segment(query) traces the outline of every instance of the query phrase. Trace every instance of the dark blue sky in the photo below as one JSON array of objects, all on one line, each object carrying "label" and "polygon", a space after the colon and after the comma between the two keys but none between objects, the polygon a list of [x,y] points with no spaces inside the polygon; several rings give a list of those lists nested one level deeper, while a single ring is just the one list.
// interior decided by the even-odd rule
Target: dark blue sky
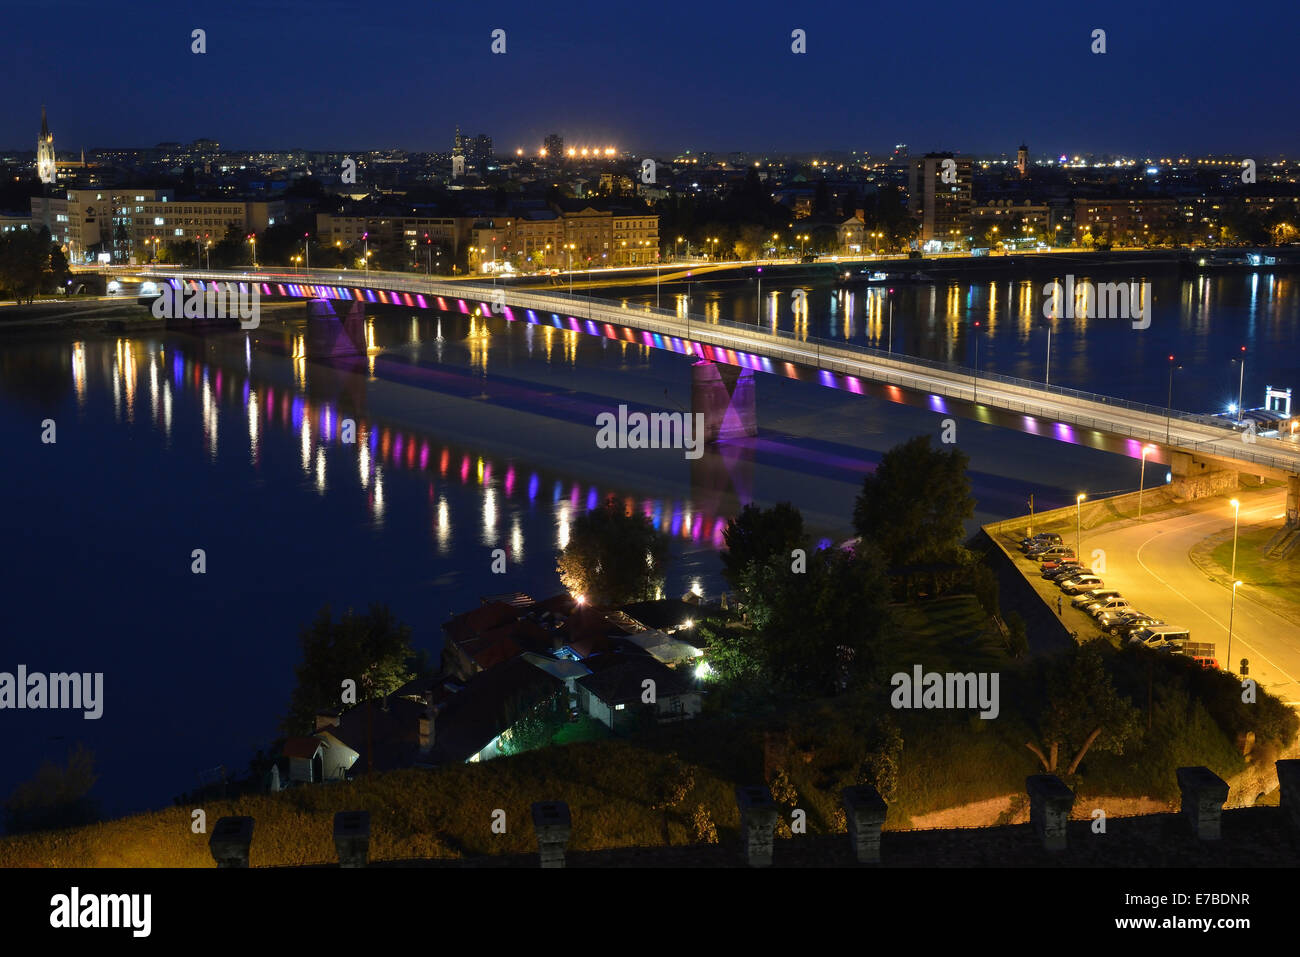
[{"label": "dark blue sky", "polygon": [[[1271,153],[1300,151],[1296,85],[1297,9],[1294,0],[1053,3],[1037,0],[989,3],[759,2],[448,2],[444,0],[228,0],[200,3],[153,0],[3,0],[7,84],[0,106],[0,146],[33,149],[44,101],[59,150],[211,137],[231,147],[447,149],[456,124],[491,134],[499,150],[537,146],[546,132],[559,131],[570,142],[612,143],[628,149],[879,150],[903,141],[916,150],[1009,151],[1025,138],[1034,152]],[[190,54],[190,30],[207,30],[208,54]],[[490,32],[507,30],[507,54],[490,54]],[[1107,30],[1107,54],[1089,51],[1092,29]],[[794,28],[807,30],[807,54],[789,52]]]}]

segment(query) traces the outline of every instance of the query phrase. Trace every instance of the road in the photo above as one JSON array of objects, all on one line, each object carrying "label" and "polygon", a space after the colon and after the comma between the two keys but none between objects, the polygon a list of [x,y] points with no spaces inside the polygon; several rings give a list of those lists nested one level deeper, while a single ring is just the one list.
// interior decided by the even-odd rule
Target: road
[{"label": "road", "polygon": [[[1083,534],[1083,555],[1092,556],[1095,548],[1105,551],[1105,586],[1116,588],[1140,610],[1189,629],[1192,641],[1213,641],[1221,667],[1229,668],[1227,641],[1232,587],[1210,579],[1190,560],[1191,549],[1212,534],[1232,530],[1233,511],[1226,498],[1216,497],[1186,506],[1188,513],[1168,518],[1157,516],[1137,524],[1120,523]],[[1274,694],[1294,706],[1300,705],[1300,626],[1253,600],[1248,582],[1238,590],[1232,624],[1231,669],[1236,671],[1242,657],[1249,659],[1249,675]],[[1285,506],[1285,490],[1240,491],[1240,526],[1269,522],[1280,526]]]}]

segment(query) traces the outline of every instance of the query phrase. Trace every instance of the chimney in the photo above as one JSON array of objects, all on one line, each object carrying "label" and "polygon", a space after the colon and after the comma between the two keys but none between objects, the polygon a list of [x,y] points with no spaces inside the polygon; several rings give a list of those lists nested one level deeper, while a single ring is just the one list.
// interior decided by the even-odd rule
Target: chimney
[{"label": "chimney", "polygon": [[1221,836],[1221,817],[1223,806],[1229,796],[1229,785],[1207,767],[1199,766],[1176,768],[1176,776],[1181,795],[1181,813],[1188,820],[1199,839],[1203,841],[1219,840]]},{"label": "chimney", "polygon": [[1048,851],[1064,850],[1067,845],[1067,826],[1075,795],[1058,776],[1047,774],[1036,774],[1026,778],[1026,787],[1030,801],[1031,823]]},{"label": "chimney", "polygon": [[249,868],[250,850],[254,827],[254,819],[250,817],[223,817],[217,821],[210,838],[210,852],[218,868]]},{"label": "chimney", "polygon": [[767,786],[739,786],[734,789],[742,826],[742,839],[748,864],[752,867],[766,867],[772,865],[774,845],[774,829],[778,813],[778,809]]},{"label": "chimney", "polygon": [[435,743],[436,710],[430,705],[418,718],[418,740],[420,753],[425,754],[431,751]]},{"label": "chimney", "polygon": [[859,208],[854,210],[854,217],[860,222],[865,222],[865,212],[863,208]]},{"label": "chimney", "polygon": [[538,843],[541,868],[565,868],[565,850],[571,834],[571,819],[568,805],[564,802],[540,802],[532,804],[531,808],[535,832]]},{"label": "chimney", "polygon": [[887,814],[887,805],[875,788],[869,785],[843,788],[842,797],[850,840],[859,863],[879,863],[881,833]]},{"label": "chimney", "polygon": [[349,868],[367,866],[370,831],[370,816],[367,810],[337,812],[334,817],[334,839],[340,867]]},{"label": "chimney", "polygon": [[338,726],[340,720],[338,710],[325,710],[316,713],[314,721],[314,731],[318,732],[326,728]]},{"label": "chimney", "polygon": [[1280,804],[1284,809],[1295,833],[1300,834],[1300,759],[1286,759],[1276,761],[1276,769],[1279,781],[1280,795]]}]

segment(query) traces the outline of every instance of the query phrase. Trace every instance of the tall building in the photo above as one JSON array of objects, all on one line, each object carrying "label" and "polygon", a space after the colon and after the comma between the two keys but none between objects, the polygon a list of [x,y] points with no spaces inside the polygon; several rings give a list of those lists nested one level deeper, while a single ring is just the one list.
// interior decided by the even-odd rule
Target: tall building
[{"label": "tall building", "polygon": [[43,104],[41,133],[38,139],[36,164],[38,177],[42,183],[53,184],[56,180],[56,163],[53,142],[53,136],[49,129],[47,119],[45,106]]},{"label": "tall building", "polygon": [[546,136],[544,140],[544,147],[547,157],[553,159],[562,159],[564,154],[564,138],[555,132]]},{"label": "tall building", "polygon": [[477,168],[482,171],[488,166],[493,157],[493,146],[491,137],[481,132],[475,137],[470,146],[470,161]]},{"label": "tall building", "polygon": [[1017,154],[1017,168],[1021,177],[1027,176],[1028,160],[1028,148],[1026,144],[1022,144],[1019,148]]},{"label": "tall building", "polygon": [[930,249],[960,249],[968,246],[971,230],[973,164],[970,158],[958,158],[950,153],[930,153],[910,161],[909,180],[909,207],[918,224],[921,244],[940,244]]}]

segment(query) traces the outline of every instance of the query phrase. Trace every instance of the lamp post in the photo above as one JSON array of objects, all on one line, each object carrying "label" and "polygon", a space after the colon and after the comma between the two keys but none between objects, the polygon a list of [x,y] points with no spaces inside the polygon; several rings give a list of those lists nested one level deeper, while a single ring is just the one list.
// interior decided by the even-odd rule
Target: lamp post
[{"label": "lamp post", "polygon": [[1235,564],[1237,548],[1238,522],[1240,505],[1239,500],[1234,498],[1230,502],[1234,509],[1234,529],[1233,544],[1232,563],[1230,573],[1230,577],[1235,578]]},{"label": "lamp post", "polygon": [[1145,445],[1142,450],[1140,477],[1139,504],[1138,518],[1141,518],[1142,512],[1144,484],[1145,461],[1148,455],[1154,448],[1149,445]]},{"label": "lamp post", "polygon": [[1081,560],[1082,553],[1081,544],[1081,503],[1086,498],[1085,494],[1081,493],[1076,496],[1076,557]]},{"label": "lamp post", "polygon": [[1174,371],[1182,366],[1175,366],[1174,362],[1175,356],[1171,354],[1168,356],[1169,366],[1167,404],[1167,434],[1166,439],[1167,445],[1170,441],[1170,436],[1172,409],[1172,384]]},{"label": "lamp post", "polygon": [[304,234],[304,246],[305,268],[308,272],[310,269],[310,235],[309,232]]},{"label": "lamp post", "polygon": [[1230,608],[1230,617],[1228,629],[1228,648],[1225,660],[1230,671],[1231,668],[1231,650],[1233,627],[1235,612],[1235,597],[1238,588],[1242,585],[1242,581],[1233,581]]},{"label": "lamp post", "polygon": [[1237,425],[1240,426],[1242,419],[1242,406],[1244,379],[1244,369],[1246,348],[1243,344],[1240,349],[1242,355],[1237,359],[1232,360],[1240,363],[1239,385],[1238,402],[1236,407],[1237,421]]},{"label": "lamp post", "polygon": [[660,271],[661,267],[660,254],[660,250],[656,246],[656,309],[661,309],[660,278]]},{"label": "lamp post", "polygon": [[368,264],[369,260],[368,241],[368,232],[363,233],[364,253],[364,259],[363,268],[368,278]]},{"label": "lamp post", "polygon": [[256,238],[255,234],[250,234],[248,238],[252,249],[252,264],[254,269],[257,268],[256,245]]},{"label": "lamp post", "polygon": [[756,328],[760,326],[763,320],[761,285],[761,279],[762,267],[757,267],[757,301]]},{"label": "lamp post", "polygon": [[[1046,352],[1045,375],[1045,386],[1050,386],[1050,366],[1051,348],[1052,322],[1050,318],[1047,323],[1047,341]],[[1053,314],[1052,319],[1056,316]]]},{"label": "lamp post", "polygon": [[889,296],[889,316],[888,339],[888,353],[892,355],[892,330],[893,306],[893,302],[892,295],[894,291],[892,288],[888,290]]},{"label": "lamp post", "polygon": [[973,383],[973,401],[977,401],[978,395],[978,374],[979,368],[978,359],[979,331],[981,324],[977,319],[973,324],[975,332],[974,338],[975,340],[975,363]]}]

